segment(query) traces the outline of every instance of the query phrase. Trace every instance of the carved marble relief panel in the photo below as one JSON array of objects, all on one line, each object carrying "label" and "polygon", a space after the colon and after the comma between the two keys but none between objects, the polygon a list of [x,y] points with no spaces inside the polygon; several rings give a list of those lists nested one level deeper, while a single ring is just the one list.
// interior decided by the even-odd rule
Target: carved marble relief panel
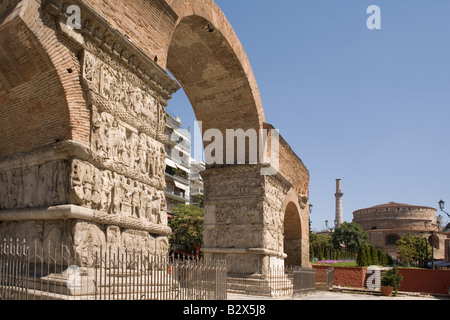
[{"label": "carved marble relief panel", "polygon": [[164,192],[148,185],[107,170],[100,170],[90,163],[75,159],[70,164],[71,171],[70,176],[70,199],[71,203],[110,214],[119,215],[137,218],[145,220],[155,224],[160,224],[167,225],[167,208]]},{"label": "carved marble relief panel", "polygon": [[92,108],[92,122],[91,149],[97,158],[106,165],[115,166],[122,166],[146,176],[160,180],[164,180],[166,154],[164,149],[164,145],[145,134],[130,126],[111,114],[105,111],[101,111],[94,106]]},{"label": "carved marble relief panel", "polygon": [[283,202],[288,190],[276,179],[272,177],[266,177],[266,182],[264,208],[264,214],[265,234],[264,232],[265,247],[281,253],[284,251],[284,221],[285,215],[283,206]]},{"label": "carved marble relief panel", "polygon": [[164,132],[165,122],[165,113],[163,100],[158,93],[147,85],[137,77],[129,72],[114,60],[98,51],[96,53],[100,58],[90,52],[86,51],[84,55],[84,60],[83,77],[93,99],[104,99],[107,103],[100,103],[96,107],[110,110],[123,121],[136,128],[145,128],[149,135],[155,138],[158,134]]},{"label": "carved marble relief panel", "polygon": [[63,161],[51,161],[40,165],[5,170],[0,172],[0,210],[31,208],[37,207],[58,205],[67,203],[67,175],[67,164]]}]

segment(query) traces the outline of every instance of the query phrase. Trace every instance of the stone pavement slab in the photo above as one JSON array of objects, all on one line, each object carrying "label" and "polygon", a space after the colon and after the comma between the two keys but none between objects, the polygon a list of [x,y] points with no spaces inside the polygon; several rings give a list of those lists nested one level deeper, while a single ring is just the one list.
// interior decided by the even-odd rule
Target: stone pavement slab
[{"label": "stone pavement slab", "polygon": [[404,293],[399,295],[395,297],[386,297],[379,295],[368,294],[348,293],[337,292],[317,291],[318,292],[310,294],[292,297],[291,296],[281,297],[275,297],[253,296],[246,295],[240,294],[236,294],[228,293],[228,300],[232,301],[249,300],[259,301],[266,300],[281,300],[279,301],[288,300],[361,300],[365,301],[370,300],[384,300],[399,301],[422,300],[450,300],[450,298],[440,297],[436,297],[428,295],[412,295]]}]

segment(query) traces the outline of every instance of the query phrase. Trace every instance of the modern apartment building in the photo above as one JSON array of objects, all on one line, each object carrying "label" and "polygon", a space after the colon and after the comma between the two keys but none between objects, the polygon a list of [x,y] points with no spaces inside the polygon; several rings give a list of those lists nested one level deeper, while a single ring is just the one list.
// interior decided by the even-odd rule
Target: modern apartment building
[{"label": "modern apartment building", "polygon": [[180,118],[168,113],[166,115],[166,126],[165,130],[170,142],[166,147],[167,158],[166,159],[166,170],[165,174],[166,180],[166,188],[165,192],[167,203],[168,215],[172,216],[172,208],[180,204],[191,204],[199,206],[202,204],[203,188],[203,181],[200,172],[205,170],[205,163],[191,158],[191,143],[190,130],[182,128],[182,122]]},{"label": "modern apartment building", "polygon": [[205,163],[197,160],[191,159],[191,165],[190,188],[190,204],[194,205],[201,206],[203,202],[204,187],[203,186],[203,180],[200,173],[205,170]]},{"label": "modern apartment building", "polygon": [[167,208],[169,216],[172,214],[172,208],[180,204],[186,204],[190,202],[190,180],[191,162],[190,151],[191,147],[190,134],[189,130],[183,129],[180,118],[167,113],[166,116],[166,126],[165,130],[170,142],[166,147],[167,158],[166,159],[166,170],[165,174],[166,184],[166,188],[165,192],[167,204]]}]

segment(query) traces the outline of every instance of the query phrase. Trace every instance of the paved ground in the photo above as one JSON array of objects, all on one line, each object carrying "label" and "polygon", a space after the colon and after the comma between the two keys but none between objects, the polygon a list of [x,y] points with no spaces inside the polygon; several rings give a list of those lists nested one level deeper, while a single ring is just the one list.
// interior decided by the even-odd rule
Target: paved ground
[{"label": "paved ground", "polygon": [[249,300],[395,300],[399,301],[406,300],[441,300],[443,299],[450,300],[450,298],[435,297],[431,296],[412,294],[405,293],[401,293],[395,297],[385,297],[378,295],[359,293],[325,292],[327,291],[317,291],[317,293],[293,297],[279,297],[273,298],[267,297],[251,296],[239,294],[228,293],[228,300],[232,301]]}]

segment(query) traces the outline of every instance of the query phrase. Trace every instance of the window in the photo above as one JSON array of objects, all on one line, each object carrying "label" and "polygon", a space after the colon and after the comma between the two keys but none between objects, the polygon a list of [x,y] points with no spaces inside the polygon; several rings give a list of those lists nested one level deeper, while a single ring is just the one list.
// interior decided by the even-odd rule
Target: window
[{"label": "window", "polygon": [[386,245],[396,246],[396,242],[400,239],[399,235],[395,234],[391,234],[386,237]]}]

